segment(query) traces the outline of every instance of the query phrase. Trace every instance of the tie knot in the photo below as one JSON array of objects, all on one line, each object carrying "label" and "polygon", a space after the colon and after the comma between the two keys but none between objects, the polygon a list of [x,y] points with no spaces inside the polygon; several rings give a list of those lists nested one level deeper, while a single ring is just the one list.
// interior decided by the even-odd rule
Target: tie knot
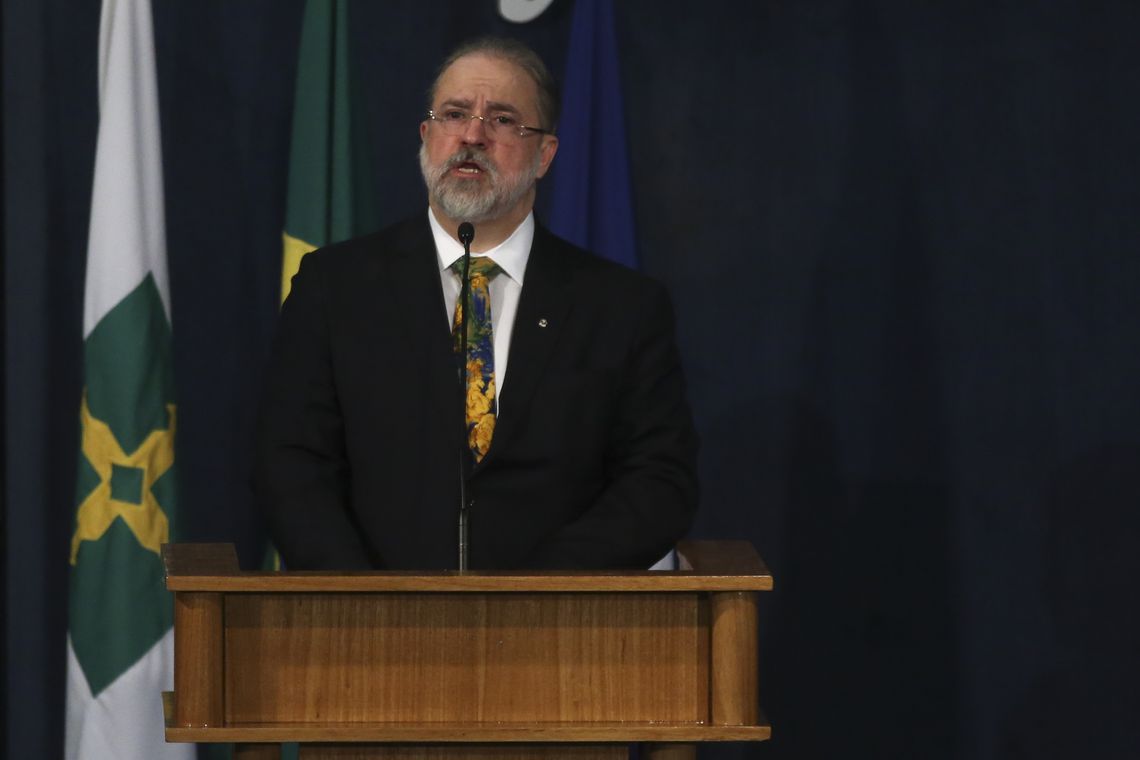
[{"label": "tie knot", "polygon": [[[470,277],[473,278],[480,276],[491,278],[501,270],[491,257],[472,257],[470,263]],[[459,258],[450,267],[451,270],[461,277],[463,272],[463,259]]]}]

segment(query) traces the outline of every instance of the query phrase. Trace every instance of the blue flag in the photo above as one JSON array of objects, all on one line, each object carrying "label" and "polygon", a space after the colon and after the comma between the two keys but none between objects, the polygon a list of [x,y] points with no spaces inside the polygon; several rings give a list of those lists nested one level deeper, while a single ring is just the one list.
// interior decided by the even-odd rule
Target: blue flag
[{"label": "blue flag", "polygon": [[562,119],[558,131],[560,142],[550,204],[550,228],[555,234],[607,258],[633,268],[637,266],[631,187],[612,0],[577,0],[574,7],[564,81]]}]

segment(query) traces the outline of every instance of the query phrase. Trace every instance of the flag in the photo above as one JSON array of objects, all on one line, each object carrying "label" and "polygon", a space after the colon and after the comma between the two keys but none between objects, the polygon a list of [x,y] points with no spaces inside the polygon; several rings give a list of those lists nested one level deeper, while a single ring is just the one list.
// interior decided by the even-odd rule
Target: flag
[{"label": "flag", "polygon": [[[295,87],[283,245],[281,302],[289,295],[292,280],[304,255],[322,246],[374,229],[376,213],[364,131],[360,125],[360,113],[353,108],[353,79],[350,74],[348,0],[307,0],[303,17]],[[262,565],[268,569],[283,570],[280,555],[269,545]],[[300,755],[297,743],[282,744],[282,760],[294,760]]]},{"label": "flag", "polygon": [[[557,235],[606,258],[635,269],[638,263],[623,104],[612,0],[576,0],[573,12],[564,79],[557,168],[552,176],[553,184],[550,205],[550,228]],[[676,570],[676,554],[672,550],[649,569],[654,570]]]},{"label": "flag", "polygon": [[[296,78],[289,163],[280,297],[283,304],[304,255],[320,247],[371,230],[375,225],[375,206],[363,129],[359,125],[359,112],[353,109],[352,82],[350,71],[347,0],[307,0],[303,16]],[[281,560],[275,549],[269,546],[262,564],[265,569],[282,570]]]},{"label": "flag", "polygon": [[175,518],[174,439],[177,415],[173,392],[169,292],[166,263],[164,203],[154,44],[150,0],[104,0],[100,25],[98,79],[100,109],[88,244],[83,325],[85,385],[80,403],[81,449],[78,459],[77,510],[71,544],[65,754],[68,759],[89,758],[145,759],[193,757],[193,745],[165,744],[161,691],[172,689],[172,597],[165,589],[160,547],[170,539]]},{"label": "flag", "polygon": [[348,37],[348,0],[307,0],[303,20],[294,101],[285,226],[281,297],[284,301],[303,256],[311,250],[373,229],[375,222],[375,207],[368,168],[365,132],[359,125],[359,112],[353,109]]},{"label": "flag", "polygon": [[634,219],[618,54],[612,0],[575,0],[563,84],[562,117],[558,128],[559,142],[558,160],[552,178],[549,221],[551,230],[559,236],[609,259],[636,269],[638,263],[634,230]]}]

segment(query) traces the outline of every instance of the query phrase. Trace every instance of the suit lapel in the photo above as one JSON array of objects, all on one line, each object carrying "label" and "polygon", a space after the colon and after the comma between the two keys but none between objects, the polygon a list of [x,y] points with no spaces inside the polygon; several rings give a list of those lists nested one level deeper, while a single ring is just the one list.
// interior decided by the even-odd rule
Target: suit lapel
[{"label": "suit lapel", "polygon": [[409,358],[407,391],[413,395],[417,386],[425,393],[426,401],[436,408],[449,406],[447,399],[454,399],[454,406],[459,407],[459,397],[445,303],[441,289],[437,253],[428,223],[426,218],[409,222],[401,231],[393,248],[395,255],[386,258],[391,269],[383,278],[390,293],[378,293],[377,298],[394,297],[398,305],[397,313],[403,323],[399,328],[407,340],[406,354]]},{"label": "suit lapel", "polygon": [[524,283],[514,324],[509,352],[509,373],[500,395],[504,413],[497,419],[490,449],[474,470],[479,471],[504,448],[521,423],[539,380],[546,369],[571,310],[571,273],[567,271],[569,262],[559,255],[560,242],[540,226],[536,226],[535,236],[526,270]]}]

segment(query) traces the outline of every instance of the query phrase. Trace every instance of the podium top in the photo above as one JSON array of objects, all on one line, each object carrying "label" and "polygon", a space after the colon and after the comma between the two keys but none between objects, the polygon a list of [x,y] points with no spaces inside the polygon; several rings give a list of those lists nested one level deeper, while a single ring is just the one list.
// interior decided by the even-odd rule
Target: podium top
[{"label": "podium top", "polygon": [[680,571],[365,571],[339,572],[329,571],[247,572],[239,570],[236,552],[232,544],[166,544],[161,548],[169,591],[274,593],[279,592],[507,592],[619,592],[764,591],[773,589],[773,577],[749,541],[729,541],[685,541],[677,544]]}]

